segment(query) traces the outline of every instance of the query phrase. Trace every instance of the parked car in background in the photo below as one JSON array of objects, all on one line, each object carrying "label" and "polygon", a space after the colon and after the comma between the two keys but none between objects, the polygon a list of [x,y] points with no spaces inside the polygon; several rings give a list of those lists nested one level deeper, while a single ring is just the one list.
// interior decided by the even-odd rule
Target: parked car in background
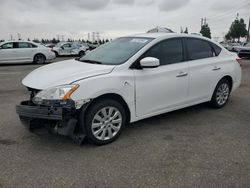
[{"label": "parked car in background", "polygon": [[49,48],[52,48],[56,46],[56,44],[52,43],[48,44],[45,44],[43,45]]},{"label": "parked car in background", "polygon": [[44,46],[40,44],[28,41],[8,41],[0,43],[0,63],[7,63],[5,64],[12,63],[34,63],[43,64],[43,63],[52,61],[55,57],[55,53],[51,51],[51,49]]},{"label": "parked car in background", "polygon": [[228,47],[227,45],[226,49],[230,50],[228,51],[237,52],[237,48],[242,46],[241,45],[240,43],[228,43]]},{"label": "parked car in background", "polygon": [[225,42],[220,42],[220,46],[221,44],[224,48],[228,49],[229,48],[229,44]]},{"label": "parked car in background", "polygon": [[77,42],[61,42],[56,45],[56,46],[52,48],[56,55],[57,56],[67,56],[71,55],[78,56],[83,56],[88,49],[89,49],[88,45],[87,45],[83,43]]},{"label": "parked car in background", "polygon": [[221,46],[206,38],[194,35],[170,33],[146,33],[148,34],[133,35],[116,39],[88,53],[83,57],[44,66],[32,72],[23,79],[22,83],[32,92],[28,100],[22,102],[16,108],[22,122],[33,132],[38,128],[48,128],[55,133],[70,136],[80,144],[85,137],[89,142],[99,145],[110,143],[118,138],[126,124],[132,122],[171,111],[209,101],[214,108],[221,108],[226,105],[231,93],[241,85],[241,68],[236,55],[226,50]]},{"label": "parked car in background", "polygon": [[99,44],[97,43],[93,44],[88,44],[89,48],[89,50],[93,50],[98,47],[99,47]]},{"label": "parked car in background", "polygon": [[246,45],[238,49],[238,56],[241,58],[250,58],[250,43],[246,43],[248,44],[244,44]]}]

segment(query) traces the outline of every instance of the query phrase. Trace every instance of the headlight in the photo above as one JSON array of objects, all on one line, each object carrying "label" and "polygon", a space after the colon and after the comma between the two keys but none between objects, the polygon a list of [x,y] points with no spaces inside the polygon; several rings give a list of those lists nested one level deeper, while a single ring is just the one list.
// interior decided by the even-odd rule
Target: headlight
[{"label": "headlight", "polygon": [[78,85],[62,85],[64,86],[59,86],[51,88],[50,88],[43,90],[36,95],[33,99],[33,102],[36,104],[42,104],[44,100],[66,100],[70,99],[71,94],[80,86]]}]

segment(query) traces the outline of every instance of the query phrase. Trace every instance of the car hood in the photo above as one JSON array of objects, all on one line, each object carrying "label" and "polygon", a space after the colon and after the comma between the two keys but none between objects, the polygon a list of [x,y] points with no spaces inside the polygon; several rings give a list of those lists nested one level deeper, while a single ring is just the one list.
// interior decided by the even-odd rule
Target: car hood
[{"label": "car hood", "polygon": [[26,76],[22,81],[23,85],[27,87],[42,90],[51,87],[57,86],[59,85],[70,84],[78,80],[79,80],[91,77],[111,73],[115,66],[94,64],[86,63],[78,61],[77,61],[73,59],[72,60],[68,60],[43,66],[33,71]]}]

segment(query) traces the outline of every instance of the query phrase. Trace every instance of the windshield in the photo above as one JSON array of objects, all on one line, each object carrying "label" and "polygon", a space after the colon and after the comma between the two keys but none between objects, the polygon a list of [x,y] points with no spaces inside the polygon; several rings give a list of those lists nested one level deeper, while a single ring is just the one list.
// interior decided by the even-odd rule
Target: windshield
[{"label": "windshield", "polygon": [[90,52],[81,58],[80,57],[80,61],[87,62],[94,62],[92,63],[98,62],[99,64],[116,65],[121,64],[125,62],[135,54],[147,44],[154,39],[152,38],[131,37],[122,37],[124,38],[119,38],[112,41],[106,44],[101,46],[94,50]]}]

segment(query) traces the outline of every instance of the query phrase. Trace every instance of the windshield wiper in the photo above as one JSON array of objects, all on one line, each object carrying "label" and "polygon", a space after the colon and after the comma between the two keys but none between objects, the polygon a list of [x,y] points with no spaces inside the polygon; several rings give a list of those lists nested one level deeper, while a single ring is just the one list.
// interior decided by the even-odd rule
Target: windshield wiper
[{"label": "windshield wiper", "polygon": [[102,64],[102,62],[91,60],[85,59],[87,60],[84,59],[79,61],[88,63],[97,64]]}]

